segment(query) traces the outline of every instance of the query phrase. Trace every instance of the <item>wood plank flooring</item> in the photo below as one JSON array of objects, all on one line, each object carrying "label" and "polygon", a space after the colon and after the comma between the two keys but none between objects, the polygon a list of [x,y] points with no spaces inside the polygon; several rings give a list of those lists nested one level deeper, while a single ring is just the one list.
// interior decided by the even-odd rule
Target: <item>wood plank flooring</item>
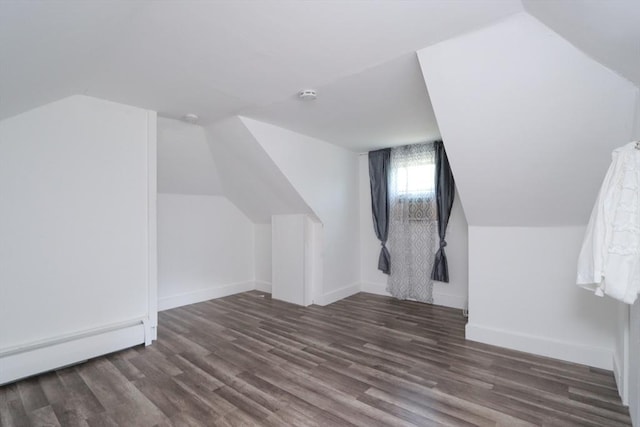
[{"label": "wood plank flooring", "polygon": [[628,411],[621,404],[611,372],[471,342],[464,339],[464,320],[461,311],[361,293],[325,307],[299,307],[270,299],[269,294],[253,291],[159,313],[159,340],[149,347],[142,346],[91,360],[83,364],[37,376],[0,388],[0,425],[5,426],[305,426],[533,426],[630,426]]}]

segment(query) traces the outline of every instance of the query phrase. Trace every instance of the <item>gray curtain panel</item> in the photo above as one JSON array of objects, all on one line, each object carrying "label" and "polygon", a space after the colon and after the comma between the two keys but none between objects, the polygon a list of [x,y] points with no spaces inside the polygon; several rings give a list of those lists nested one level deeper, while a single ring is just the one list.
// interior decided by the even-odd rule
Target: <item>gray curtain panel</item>
[{"label": "gray curtain panel", "polygon": [[444,248],[447,244],[445,238],[451,211],[455,196],[455,183],[446,152],[442,141],[435,141],[436,178],[435,182],[436,188],[436,197],[438,217],[438,232],[440,239],[439,249],[436,254],[431,279],[442,282],[449,282],[448,264]]},{"label": "gray curtain panel", "polygon": [[378,269],[386,274],[390,274],[390,265],[391,263],[389,251],[386,247],[386,243],[388,238],[389,218],[389,209],[388,180],[391,149],[383,149],[368,153],[371,196],[371,202],[374,228],[376,235],[381,242],[381,249],[378,262]]}]

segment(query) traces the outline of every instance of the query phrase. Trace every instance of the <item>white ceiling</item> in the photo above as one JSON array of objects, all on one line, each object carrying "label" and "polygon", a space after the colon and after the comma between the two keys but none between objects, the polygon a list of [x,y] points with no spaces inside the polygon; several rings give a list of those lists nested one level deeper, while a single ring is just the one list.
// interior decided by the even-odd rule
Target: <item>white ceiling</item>
[{"label": "white ceiling", "polygon": [[[315,106],[323,113],[297,130],[308,133],[337,124],[348,136],[339,142],[367,141],[373,130],[366,123],[376,123],[379,131],[387,112],[396,108],[403,111],[429,108],[416,100],[418,92],[425,97],[424,82],[415,80],[415,64],[405,60],[406,74],[417,86],[414,91],[408,90],[406,82],[380,81],[385,75],[396,77],[404,71],[395,64],[386,69],[373,68],[371,77],[360,75],[377,86],[370,88],[372,95],[354,99],[346,85],[359,79],[340,80],[439,41],[482,27],[522,10],[519,0],[492,0],[438,1],[317,1],[313,2],[291,1],[174,1],[152,2],[115,1],[0,1],[0,119],[69,95],[80,93],[154,110],[167,117],[179,117],[188,112],[199,114],[204,125],[231,115],[255,111],[266,117],[277,118],[287,107],[287,100],[299,90],[308,87],[320,88],[333,97]],[[388,107],[372,109],[368,102],[385,100],[382,93],[373,93],[382,86],[389,92],[408,93],[407,105],[399,107],[400,97],[394,94]],[[432,131],[432,126],[421,124],[414,130],[408,130],[405,137],[412,139],[420,132]],[[388,125],[394,130],[413,120],[404,119]],[[331,106],[343,104],[347,106],[338,117]],[[338,89],[332,91],[329,84],[337,81]],[[360,85],[360,95],[368,89]],[[274,104],[273,114],[266,107]],[[351,129],[345,123],[354,123]]]},{"label": "white ceiling", "polygon": [[[69,95],[80,93],[158,111],[162,116],[177,118],[190,111],[199,115],[204,125],[239,113],[291,129],[358,151],[435,138],[439,134],[424,85],[411,54],[424,47],[495,23],[524,10],[520,0],[345,1],[162,1],[20,1],[0,0],[0,120]],[[633,17],[640,3],[636,0],[580,1],[561,0],[542,2],[525,0],[526,9],[593,57],[640,85],[640,56],[636,48],[640,29]],[[302,105],[294,99],[297,90],[310,87],[319,89],[319,98],[311,105]]]},{"label": "white ceiling", "polygon": [[594,59],[613,70],[640,87],[640,0],[582,0],[578,3],[574,0],[557,0],[551,1],[529,0],[523,0],[526,11],[532,15]]},{"label": "white ceiling", "polygon": [[316,87],[318,94],[318,100],[302,102],[295,94],[280,102],[247,111],[244,115],[338,144],[359,152],[363,152],[379,148],[429,141],[439,138],[440,134],[418,61],[415,53],[410,53],[359,73],[338,80],[324,86]]}]

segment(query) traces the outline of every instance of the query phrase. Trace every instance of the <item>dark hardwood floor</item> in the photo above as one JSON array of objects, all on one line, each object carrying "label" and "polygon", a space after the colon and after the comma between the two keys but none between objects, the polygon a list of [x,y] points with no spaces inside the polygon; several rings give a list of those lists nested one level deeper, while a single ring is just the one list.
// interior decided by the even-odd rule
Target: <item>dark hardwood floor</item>
[{"label": "dark hardwood floor", "polygon": [[621,404],[611,372],[466,341],[464,337],[465,320],[460,311],[361,293],[328,306],[303,308],[269,299],[269,295],[255,291],[161,312],[158,341],[151,346],[134,348],[95,359],[80,365],[37,376],[0,388],[0,423],[4,426],[32,425],[95,426],[254,426],[393,426],[397,425],[508,426],[534,425],[557,426],[630,426],[628,411]]}]

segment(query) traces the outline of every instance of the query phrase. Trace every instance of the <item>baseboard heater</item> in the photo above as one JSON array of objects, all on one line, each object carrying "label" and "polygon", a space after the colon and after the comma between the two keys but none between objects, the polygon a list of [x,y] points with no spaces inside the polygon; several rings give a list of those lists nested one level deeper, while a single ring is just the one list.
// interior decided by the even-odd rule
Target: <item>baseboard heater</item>
[{"label": "baseboard heater", "polygon": [[77,363],[106,354],[135,346],[144,343],[148,345],[153,337],[147,318],[140,318],[57,337],[28,344],[0,350],[0,385],[6,384],[27,377]]}]

